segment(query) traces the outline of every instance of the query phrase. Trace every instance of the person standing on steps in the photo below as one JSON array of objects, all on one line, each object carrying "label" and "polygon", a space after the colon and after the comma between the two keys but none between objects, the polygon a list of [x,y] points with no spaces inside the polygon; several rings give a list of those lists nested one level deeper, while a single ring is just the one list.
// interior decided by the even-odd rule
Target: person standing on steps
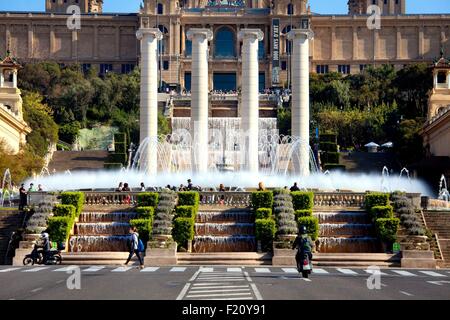
[{"label": "person standing on steps", "polygon": [[142,258],[140,254],[139,245],[140,247],[139,233],[138,235],[137,231],[136,227],[131,227],[133,228],[130,228],[131,241],[129,250],[130,250],[128,259],[127,260],[125,264],[127,266],[134,253],[137,256],[140,264],[139,268],[142,269],[144,268],[144,264]]},{"label": "person standing on steps", "polygon": [[27,193],[23,183],[22,182],[20,189],[19,188],[20,199],[19,206],[19,210],[23,210],[26,205],[27,207]]}]

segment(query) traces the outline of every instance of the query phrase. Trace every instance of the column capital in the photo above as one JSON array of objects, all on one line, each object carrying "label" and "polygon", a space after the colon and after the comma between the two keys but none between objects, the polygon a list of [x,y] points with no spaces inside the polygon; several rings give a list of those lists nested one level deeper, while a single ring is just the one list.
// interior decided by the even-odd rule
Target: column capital
[{"label": "column capital", "polygon": [[189,40],[193,40],[194,37],[200,35],[198,36],[203,36],[207,39],[205,40],[211,41],[213,38],[213,33],[210,29],[204,28],[191,28],[187,31],[186,35],[188,39]]},{"label": "column capital", "polygon": [[312,30],[304,29],[293,29],[287,34],[287,38],[290,40],[294,40],[296,38],[305,37],[309,40],[312,40],[314,37],[314,33]]},{"label": "column capital", "polygon": [[238,38],[240,41],[245,39],[247,37],[255,37],[258,41],[262,41],[264,38],[264,33],[259,29],[253,29],[247,28],[249,29],[244,28],[246,29],[241,29],[238,33]]},{"label": "column capital", "polygon": [[141,28],[136,32],[136,36],[138,40],[142,40],[143,39],[145,35],[151,35],[157,39],[158,40],[162,40],[163,36],[161,32],[158,28]]}]

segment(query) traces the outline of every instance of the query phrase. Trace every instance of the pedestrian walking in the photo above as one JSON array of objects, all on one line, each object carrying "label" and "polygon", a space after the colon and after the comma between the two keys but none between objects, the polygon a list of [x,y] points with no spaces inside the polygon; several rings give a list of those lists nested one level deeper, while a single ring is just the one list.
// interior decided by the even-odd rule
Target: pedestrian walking
[{"label": "pedestrian walking", "polygon": [[131,229],[130,227],[130,232],[131,238],[129,250],[130,250],[128,259],[127,260],[125,264],[127,266],[129,262],[133,256],[134,253],[138,258],[140,265],[139,269],[143,269],[144,265],[140,252],[143,251],[143,247],[142,242],[139,238],[136,227],[132,227]]}]

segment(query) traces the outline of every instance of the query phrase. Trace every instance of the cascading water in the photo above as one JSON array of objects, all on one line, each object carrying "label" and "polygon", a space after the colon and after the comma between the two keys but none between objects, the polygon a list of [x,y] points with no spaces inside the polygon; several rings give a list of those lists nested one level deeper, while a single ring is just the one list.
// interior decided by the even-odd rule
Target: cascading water
[{"label": "cascading water", "polygon": [[356,211],[326,211],[322,212],[315,212],[314,215],[319,219],[319,237],[317,241],[319,252],[328,253],[340,253],[363,252],[375,252],[379,251],[379,246],[377,238],[373,234],[373,226],[370,222],[369,216],[366,212]]},{"label": "cascading water", "polygon": [[138,217],[138,213],[131,211],[119,211],[115,212],[82,212],[77,223],[75,225],[74,234],[69,241],[69,250],[72,252],[88,252],[111,251],[128,251],[128,246],[127,242],[129,238],[129,230],[130,226],[129,221]]},{"label": "cascading water", "polygon": [[256,247],[256,242],[254,234],[255,230],[254,217],[250,210],[219,210],[217,211],[203,211],[198,212],[195,227],[196,234],[193,243],[193,251],[197,253],[212,252],[238,252],[255,251]]},{"label": "cascading water", "polygon": [[450,195],[449,191],[447,187],[447,183],[444,175],[442,175],[440,179],[439,188],[439,194],[438,199],[448,201],[449,203],[450,199]]},{"label": "cascading water", "polygon": [[389,178],[390,176],[388,168],[385,165],[382,170],[381,186],[381,190],[384,192],[391,192],[391,187],[389,182]]}]

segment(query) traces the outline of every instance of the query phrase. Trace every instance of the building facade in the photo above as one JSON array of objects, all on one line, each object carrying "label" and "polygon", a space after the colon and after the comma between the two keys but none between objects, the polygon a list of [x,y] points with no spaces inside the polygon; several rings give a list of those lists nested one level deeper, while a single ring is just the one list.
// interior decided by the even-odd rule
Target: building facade
[{"label": "building facade", "polygon": [[[161,83],[177,85],[189,91],[191,70],[191,44],[185,35],[190,28],[210,28],[213,32],[213,39],[209,45],[209,87],[219,90],[239,90],[241,83],[241,44],[237,36],[242,28],[258,28],[264,33],[264,40],[259,44],[259,76],[261,88],[290,85],[291,44],[286,35],[291,29],[299,27],[301,17],[307,15],[311,17],[311,26],[315,36],[310,47],[311,71],[321,73],[334,71],[346,74],[358,73],[369,65],[391,64],[398,68],[417,62],[431,62],[438,56],[441,48],[450,54],[450,15],[405,15],[405,0],[349,0],[349,10],[347,15],[322,15],[311,13],[306,0],[144,0],[139,13],[113,14],[102,13],[103,1],[85,0],[46,0],[46,13],[0,13],[0,51],[10,49],[13,55],[24,62],[32,61],[53,60],[63,64],[80,63],[85,70],[96,65],[102,74],[109,71],[130,72],[139,62],[139,43],[135,35],[140,26],[144,24],[161,29],[164,37],[159,43]],[[70,30],[67,26],[68,15],[63,12],[68,6],[78,2],[81,10],[81,30]],[[380,29],[368,29],[367,5],[378,4],[382,12]]]}]

